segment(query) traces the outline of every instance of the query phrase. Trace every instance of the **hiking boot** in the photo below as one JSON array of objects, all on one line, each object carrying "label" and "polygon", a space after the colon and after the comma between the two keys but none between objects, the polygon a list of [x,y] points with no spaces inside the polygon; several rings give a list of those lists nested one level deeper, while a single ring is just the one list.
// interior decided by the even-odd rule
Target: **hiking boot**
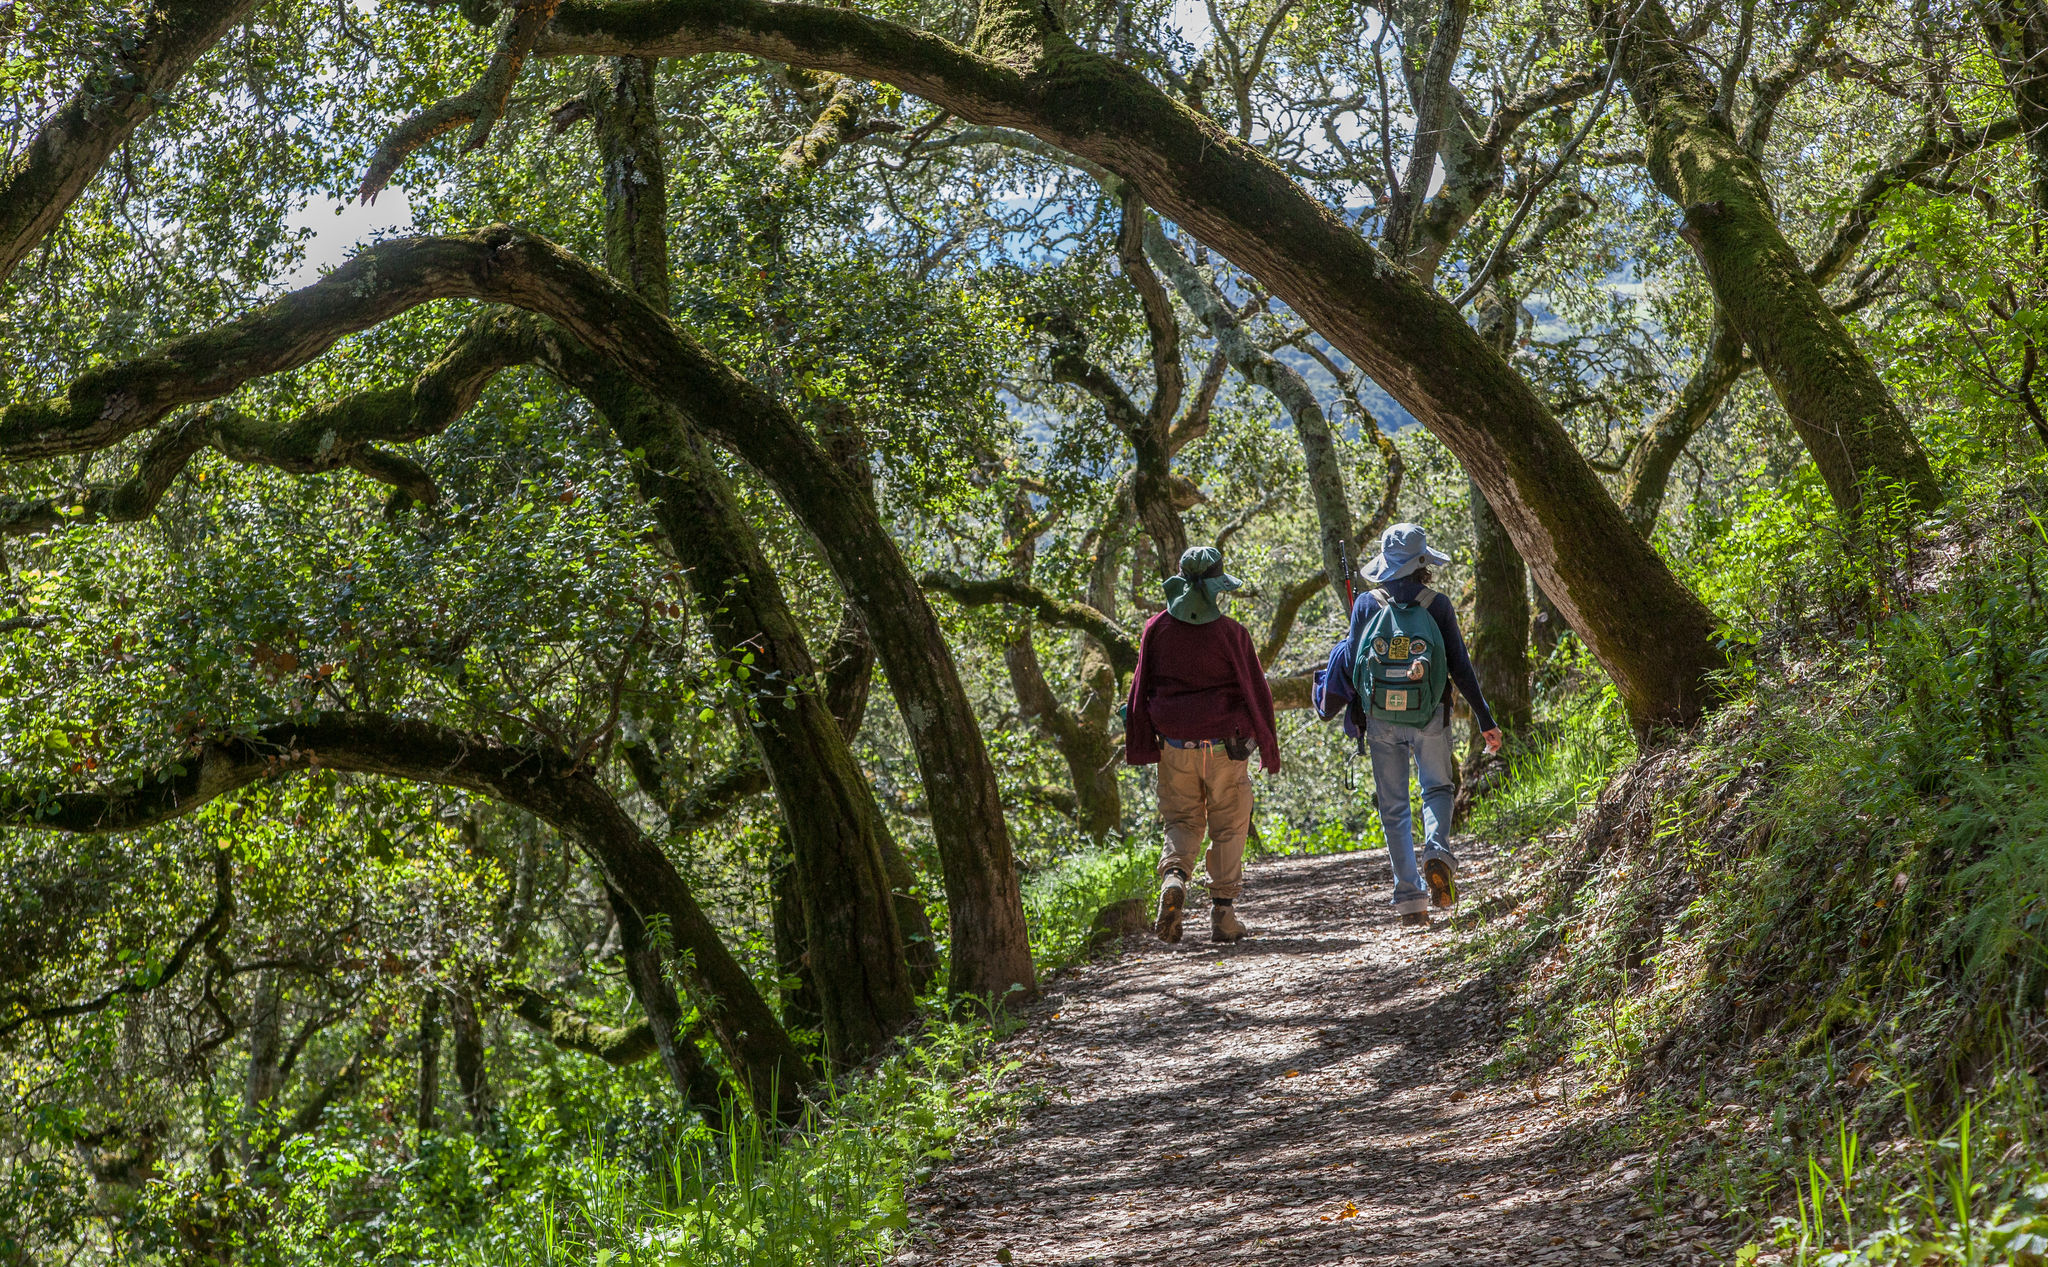
[{"label": "hiking boot", "polygon": [[1428,929],[1431,925],[1431,917],[1427,910],[1403,913],[1399,918],[1400,924],[1405,928]]},{"label": "hiking boot", "polygon": [[1243,938],[1246,932],[1246,926],[1236,916],[1232,905],[1219,903],[1212,907],[1212,942],[1229,943],[1238,941]]},{"label": "hiking boot", "polygon": [[1159,896],[1154,931],[1159,940],[1170,944],[1180,942],[1182,934],[1182,918],[1185,901],[1185,880],[1177,874],[1169,874],[1164,881]]},{"label": "hiking boot", "polygon": [[1430,891],[1432,907],[1449,908],[1457,902],[1457,889],[1455,879],[1456,866],[1454,857],[1446,851],[1427,857],[1423,864],[1423,877]]}]

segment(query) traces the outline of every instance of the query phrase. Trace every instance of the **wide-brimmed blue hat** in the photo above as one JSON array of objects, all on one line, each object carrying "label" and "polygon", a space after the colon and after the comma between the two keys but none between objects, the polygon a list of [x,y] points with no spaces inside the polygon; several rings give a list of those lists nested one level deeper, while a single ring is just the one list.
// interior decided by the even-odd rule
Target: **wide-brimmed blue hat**
[{"label": "wide-brimmed blue hat", "polygon": [[1215,600],[1220,593],[1241,588],[1241,582],[1222,571],[1222,552],[1214,546],[1189,547],[1180,558],[1178,574],[1166,578],[1167,610],[1174,618],[1190,624],[1206,624],[1220,618],[1223,612]]},{"label": "wide-brimmed blue hat", "polygon": [[1387,529],[1380,538],[1380,554],[1363,569],[1363,576],[1369,582],[1376,585],[1407,576],[1425,566],[1449,564],[1451,558],[1428,547],[1425,528],[1415,523],[1398,523]]}]

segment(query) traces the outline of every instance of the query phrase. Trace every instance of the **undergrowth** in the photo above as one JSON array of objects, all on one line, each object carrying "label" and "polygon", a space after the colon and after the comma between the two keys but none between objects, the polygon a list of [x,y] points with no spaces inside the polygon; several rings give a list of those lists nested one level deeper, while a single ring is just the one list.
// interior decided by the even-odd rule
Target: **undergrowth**
[{"label": "undergrowth", "polygon": [[[303,1265],[398,1263],[472,1267],[639,1264],[662,1267],[829,1267],[885,1261],[911,1226],[906,1193],[964,1137],[989,1134],[1010,1118],[1030,1091],[1016,1087],[993,1045],[1012,1021],[973,1015],[950,1017],[934,998],[922,1026],[885,1059],[841,1078],[792,1131],[772,1135],[739,1106],[727,1106],[731,1130],[716,1134],[694,1119],[679,1122],[655,1083],[641,1093],[621,1093],[615,1080],[582,1078],[571,1064],[545,1093],[505,1107],[502,1127],[490,1136],[450,1134],[425,1142],[411,1160],[395,1166],[375,1150],[337,1149],[305,1136],[280,1157],[278,1189],[287,1194],[237,1252],[238,1261]],[[1025,888],[1034,956],[1043,974],[1088,954],[1091,920],[1102,906],[1148,891],[1153,873],[1151,848],[1130,843],[1081,852],[1035,874]]]},{"label": "undergrowth", "polygon": [[1503,1079],[1569,1075],[1584,1094],[1628,1093],[1630,1127],[1616,1145],[1655,1150],[1660,1172],[1748,1227],[1742,1261],[1846,1264],[2048,1262],[2048,1145],[2035,1125],[2048,972],[2048,743],[2037,733],[2048,705],[2048,605],[2040,588],[2048,540],[2033,496],[2014,493],[1985,518],[1842,539],[1785,496],[1769,499],[1697,561],[1698,583],[1728,620],[1728,702],[1696,733],[1631,759],[1605,696],[1586,689],[1546,700],[1546,740],[1524,755],[1480,815],[1479,831],[1514,841],[1507,916],[1470,931],[1464,949],[1511,990],[1510,1036],[1492,1071]]},{"label": "undergrowth", "polygon": [[[807,1109],[798,1128],[780,1139],[769,1136],[752,1115],[734,1110],[732,1130],[716,1135],[700,1126],[645,1149],[630,1137],[576,1138],[538,1128],[526,1133],[518,1156],[423,1157],[419,1165],[378,1185],[379,1216],[367,1223],[348,1217],[351,1192],[363,1175],[311,1144],[283,1158],[290,1204],[252,1260],[333,1263],[393,1262],[530,1267],[638,1263],[678,1267],[785,1267],[878,1262],[908,1223],[904,1186],[947,1152],[952,1139],[1001,1118],[1014,1095],[1001,1087],[1009,1066],[987,1059],[991,1030],[967,1021],[934,1020],[895,1053]],[[459,1191],[497,1189],[458,1219]]]}]

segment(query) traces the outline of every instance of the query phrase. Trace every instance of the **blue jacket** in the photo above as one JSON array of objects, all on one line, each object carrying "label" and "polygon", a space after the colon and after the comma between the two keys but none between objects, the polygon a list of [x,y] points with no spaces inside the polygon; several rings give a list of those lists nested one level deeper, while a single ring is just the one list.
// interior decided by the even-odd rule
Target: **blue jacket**
[{"label": "blue jacket", "polygon": [[[1353,686],[1353,660],[1364,629],[1381,604],[1371,591],[1359,594],[1352,610],[1349,635],[1332,648],[1326,667],[1318,674],[1314,694],[1315,710],[1324,721],[1343,713],[1345,734],[1355,737],[1363,735],[1365,718]],[[1439,592],[1427,609],[1444,637],[1447,666],[1455,690],[1465,693],[1482,731],[1496,728],[1465,647],[1453,604],[1448,597]],[[1424,586],[1412,577],[1390,581],[1380,587],[1398,602],[1412,601]],[[1451,704],[1452,692],[1447,690],[1442,704],[1447,717]]]}]

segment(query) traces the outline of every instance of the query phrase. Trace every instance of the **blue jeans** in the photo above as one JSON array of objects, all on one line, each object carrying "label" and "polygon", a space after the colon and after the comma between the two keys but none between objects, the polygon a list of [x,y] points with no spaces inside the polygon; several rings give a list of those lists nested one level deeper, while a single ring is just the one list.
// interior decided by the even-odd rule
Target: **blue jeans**
[{"label": "blue jeans", "polygon": [[1372,764],[1377,807],[1394,874],[1392,902],[1398,914],[1427,910],[1430,896],[1420,876],[1413,838],[1409,785],[1411,756],[1422,791],[1425,840],[1424,857],[1450,854],[1447,845],[1455,794],[1451,727],[1440,709],[1429,724],[1419,728],[1368,718],[1366,737]]}]

